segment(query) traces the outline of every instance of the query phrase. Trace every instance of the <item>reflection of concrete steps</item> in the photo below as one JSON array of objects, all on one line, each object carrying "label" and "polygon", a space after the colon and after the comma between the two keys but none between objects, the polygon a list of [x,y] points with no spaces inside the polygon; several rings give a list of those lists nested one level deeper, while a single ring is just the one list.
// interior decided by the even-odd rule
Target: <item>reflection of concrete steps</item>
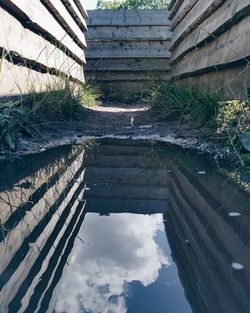
[{"label": "reflection of concrete steps", "polygon": [[110,213],[124,213],[145,214],[149,214],[164,213],[168,206],[168,200],[151,200],[129,199],[119,199],[101,198],[99,199],[95,198],[87,199],[86,207],[86,211],[96,213],[98,213],[102,215],[106,215]]},{"label": "reflection of concrete steps", "polygon": [[120,167],[115,169],[111,167],[87,167],[85,173],[85,177],[87,177],[88,183],[95,183],[99,184],[101,183],[124,184],[144,185],[157,186],[167,186],[169,179],[169,175],[168,170],[164,169],[127,168]]},{"label": "reflection of concrete steps", "polygon": [[[250,255],[249,243],[250,237],[250,195],[240,190],[237,185],[227,180],[211,169],[211,164],[199,163],[192,152],[192,158],[186,157],[187,153],[171,155],[171,151],[164,149],[165,154],[158,150],[141,142],[120,141],[116,147],[107,140],[87,153],[78,148],[41,168],[32,172],[34,165],[30,164],[30,173],[18,178],[8,189],[0,192],[0,202],[3,226],[0,236],[0,312],[17,312],[22,302],[24,312],[36,312],[36,307],[41,305],[41,312],[46,312],[55,286],[57,285],[79,229],[87,212],[97,213],[103,215],[118,213],[152,214],[163,213],[169,242],[188,298],[195,313],[220,313],[228,312],[247,313],[250,306],[249,288],[250,284],[250,269],[249,265]],[[240,272],[232,268],[232,262],[237,262],[245,266]],[[197,171],[200,166],[205,170],[205,175],[199,175]],[[230,217],[229,212],[241,213],[236,217]]]},{"label": "reflection of concrete steps", "polygon": [[150,146],[141,144],[137,146],[133,143],[130,146],[126,141],[123,145],[114,146],[108,143],[99,145],[89,154],[85,158],[86,169],[85,174],[85,178],[87,189],[85,193],[85,197],[87,201],[86,208],[88,212],[100,212],[100,214],[106,214],[118,212],[126,212],[146,214],[163,213],[166,209],[168,205],[168,192],[169,172],[154,155]]},{"label": "reflection of concrete steps", "polygon": [[[82,223],[84,212],[84,204],[81,200],[84,192],[84,185],[83,178],[84,174],[83,159],[84,152],[80,149],[72,153],[68,159],[63,154],[57,162],[52,162],[42,169],[25,178],[25,181],[32,182],[32,186],[29,190],[16,188],[2,193],[8,195],[20,194],[20,198],[8,197],[10,207],[13,203],[13,210],[5,218],[1,235],[0,253],[1,257],[0,266],[0,312],[18,312],[22,304],[22,313],[26,307],[28,312],[34,312],[38,301],[47,301],[46,294],[57,278],[55,273],[63,268],[62,260],[65,264],[67,260],[66,255],[72,250],[72,244]],[[48,275],[49,279],[45,279],[41,287],[40,278]],[[3,202],[1,197],[0,207],[5,209],[7,203]],[[36,296],[36,301],[31,301],[32,293]],[[33,167],[31,162],[27,167]]]},{"label": "reflection of concrete steps", "polygon": [[[246,210],[250,205],[250,199],[248,194],[239,190],[238,186],[212,171],[200,176],[195,171],[182,165],[172,167],[169,192],[170,207],[165,216],[166,222],[166,231],[179,271],[180,277],[187,292],[188,297],[193,306],[194,312],[208,313],[213,312],[248,312],[250,303],[249,288],[250,277],[249,262],[250,257],[249,242],[250,235],[249,226],[250,219]],[[243,271],[235,271],[232,267],[232,262],[238,262],[244,266]],[[240,216],[233,218],[229,216],[229,212],[239,212]],[[204,299],[198,295],[205,295]]]}]

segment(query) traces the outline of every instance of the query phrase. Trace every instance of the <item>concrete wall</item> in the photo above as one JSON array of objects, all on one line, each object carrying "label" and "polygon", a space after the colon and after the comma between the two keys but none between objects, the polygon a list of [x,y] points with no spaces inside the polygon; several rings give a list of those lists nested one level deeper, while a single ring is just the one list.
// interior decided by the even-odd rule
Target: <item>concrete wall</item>
[{"label": "concrete wall", "polygon": [[83,67],[85,63],[84,49],[86,45],[84,33],[87,29],[86,22],[87,14],[83,7],[83,0],[45,0],[40,1],[32,0],[27,1],[19,0],[2,0],[0,4],[0,17],[1,21],[0,42],[0,96],[14,96],[22,94],[27,94],[34,91],[45,91],[49,88],[56,89],[61,88],[63,83],[62,76],[66,75],[71,81],[84,82],[84,78]]},{"label": "concrete wall", "polygon": [[172,37],[170,50],[172,54],[171,59],[172,79],[183,85],[197,85],[201,88],[210,88],[218,94],[222,99],[245,98],[249,92],[250,84],[250,72],[249,68],[250,54],[250,0],[172,0],[169,7],[171,24]]},{"label": "concrete wall", "polygon": [[148,84],[149,80],[166,80],[170,78],[170,68],[169,63],[170,55],[169,51],[171,35],[169,28],[170,24],[168,18],[169,12],[165,10],[94,10],[88,12],[89,16],[88,23],[88,31],[86,35],[88,46],[86,53],[87,60],[86,71],[87,78],[96,82],[102,86],[105,91],[131,93],[140,93]]}]

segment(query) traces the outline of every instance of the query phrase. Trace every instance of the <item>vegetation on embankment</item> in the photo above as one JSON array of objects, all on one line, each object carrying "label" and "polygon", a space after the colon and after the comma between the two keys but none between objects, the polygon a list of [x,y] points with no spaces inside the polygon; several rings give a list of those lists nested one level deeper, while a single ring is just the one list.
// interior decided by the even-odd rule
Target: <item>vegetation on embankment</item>
[{"label": "vegetation on embankment", "polygon": [[240,139],[244,134],[249,135],[250,127],[250,104],[249,100],[243,100],[219,101],[215,94],[208,91],[201,91],[194,87],[181,87],[165,82],[160,83],[158,82],[153,84],[150,88],[149,94],[146,101],[151,106],[153,111],[161,118],[167,120],[179,120],[179,124],[189,122],[195,127],[200,129],[203,136],[208,140],[216,141],[219,145],[223,145],[235,153],[242,163],[250,164],[250,154]]},{"label": "vegetation on embankment", "polygon": [[20,134],[27,136],[31,136],[33,131],[37,129],[38,126],[46,125],[60,121],[67,121],[81,117],[84,113],[83,106],[89,106],[98,105],[98,100],[100,96],[99,91],[91,86],[87,85],[75,85],[66,81],[63,87],[53,91],[49,86],[47,92],[39,93],[32,92],[27,96],[22,99],[15,100],[11,99],[6,99],[0,102],[0,150],[5,151],[9,151],[14,150],[18,147]]}]

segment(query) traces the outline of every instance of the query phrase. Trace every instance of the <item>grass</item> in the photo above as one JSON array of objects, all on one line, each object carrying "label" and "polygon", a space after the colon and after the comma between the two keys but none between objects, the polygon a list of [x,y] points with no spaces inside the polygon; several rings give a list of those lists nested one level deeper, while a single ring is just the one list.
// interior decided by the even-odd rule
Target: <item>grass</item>
[{"label": "grass", "polygon": [[81,104],[83,104],[88,107],[92,107],[97,106],[101,104],[100,97],[101,99],[101,94],[98,88],[93,86],[90,84],[85,84],[79,89],[77,98]]},{"label": "grass", "polygon": [[46,92],[38,93],[33,91],[26,97],[20,100],[15,101],[10,99],[0,102],[0,148],[7,150],[14,150],[17,148],[19,141],[19,137],[21,133],[28,135],[32,134],[30,130],[36,128],[37,125],[64,120],[71,120],[79,115],[79,109],[85,106],[99,105],[99,93],[97,89],[88,85],[78,85],[65,81],[64,86],[55,91],[49,85]]},{"label": "grass", "polygon": [[173,84],[165,83],[157,83],[153,84],[149,91],[149,95],[147,101],[151,105],[152,109],[164,119],[168,119],[191,118],[199,124],[208,123],[214,123],[219,104],[218,99],[206,92],[203,92],[194,87],[190,88],[179,87]]},{"label": "grass", "polygon": [[142,100],[142,96],[140,93],[134,94],[127,94],[127,95],[121,92],[119,94],[118,92],[114,90],[112,92],[110,89],[110,92],[105,92],[102,96],[105,101],[108,101],[123,104],[134,105],[138,104]]},{"label": "grass", "polygon": [[147,99],[148,104],[150,104],[153,111],[163,119],[172,120],[179,120],[180,124],[187,121],[192,123],[194,127],[199,127],[204,137],[214,140],[234,151],[242,163],[249,163],[249,156],[245,157],[245,151],[239,139],[240,134],[250,130],[250,104],[249,100],[242,100],[220,101],[214,94],[209,91],[201,91],[194,87],[181,87],[167,82],[157,83],[151,84]]}]

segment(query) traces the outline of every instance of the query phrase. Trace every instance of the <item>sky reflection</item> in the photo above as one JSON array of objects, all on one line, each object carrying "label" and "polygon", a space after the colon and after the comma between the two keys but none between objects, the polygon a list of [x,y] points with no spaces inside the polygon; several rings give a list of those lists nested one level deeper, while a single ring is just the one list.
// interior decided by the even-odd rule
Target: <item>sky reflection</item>
[{"label": "sky reflection", "polygon": [[70,265],[67,269],[57,293],[55,304],[55,311],[59,313],[63,312],[68,313],[78,313],[82,312],[95,313],[123,313],[127,312],[126,303],[126,297],[129,297],[129,284],[136,282],[145,287],[150,285],[158,279],[160,270],[163,266],[168,267],[172,262],[164,253],[155,240],[158,231],[163,231],[162,215],[157,215],[149,216],[126,214],[114,214],[110,216],[99,217],[99,215],[90,213],[86,215],[81,231],[78,235],[85,240],[85,246],[78,240],[71,256]]}]

